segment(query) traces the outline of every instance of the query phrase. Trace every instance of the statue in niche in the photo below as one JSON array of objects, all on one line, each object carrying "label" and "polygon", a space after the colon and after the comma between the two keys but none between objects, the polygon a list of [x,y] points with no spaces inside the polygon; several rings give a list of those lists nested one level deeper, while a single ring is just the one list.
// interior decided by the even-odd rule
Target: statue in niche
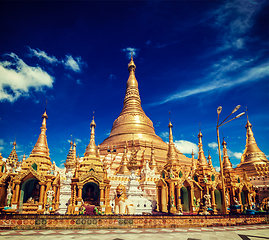
[{"label": "statue in niche", "polygon": [[234,201],[236,205],[241,205],[237,198],[235,197],[234,196]]},{"label": "statue in niche", "polygon": [[84,199],[83,199],[86,205],[95,205],[95,203],[98,199],[96,192],[94,191],[94,187],[91,185],[90,185],[85,189],[86,191],[85,195]]},{"label": "statue in niche", "polygon": [[47,192],[47,203],[50,207],[52,204],[53,196],[55,193],[52,188],[51,186],[50,188]]},{"label": "statue in niche", "polygon": [[11,205],[12,193],[12,189],[10,185],[9,184],[7,191],[7,197],[6,202],[8,207],[12,206]]},{"label": "statue in niche", "polygon": [[30,197],[27,201],[27,203],[34,203],[39,201],[40,190],[40,186],[37,182],[35,186],[35,187],[32,192]]}]

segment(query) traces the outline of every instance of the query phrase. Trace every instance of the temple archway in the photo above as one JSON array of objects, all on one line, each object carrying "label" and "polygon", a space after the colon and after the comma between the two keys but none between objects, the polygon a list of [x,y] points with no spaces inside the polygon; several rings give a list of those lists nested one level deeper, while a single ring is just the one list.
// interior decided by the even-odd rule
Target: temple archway
[{"label": "temple archway", "polygon": [[97,183],[93,182],[89,182],[85,184],[84,184],[82,192],[82,198],[85,204],[91,205],[95,205],[99,206],[100,204],[100,192],[99,185]]},{"label": "temple archway", "polygon": [[31,196],[34,202],[38,202],[39,200],[39,193],[40,189],[39,182],[36,178],[32,178],[28,179],[23,183],[21,188],[20,203],[26,203],[28,199],[30,199]]},{"label": "temple archway", "polygon": [[183,186],[183,188],[182,186],[180,190],[181,192],[181,202],[183,211],[189,212],[189,197],[188,190],[187,188]]},{"label": "temple archway", "polygon": [[214,192],[215,198],[216,208],[218,212],[221,212],[222,210],[222,203],[221,194],[219,190],[217,188]]}]

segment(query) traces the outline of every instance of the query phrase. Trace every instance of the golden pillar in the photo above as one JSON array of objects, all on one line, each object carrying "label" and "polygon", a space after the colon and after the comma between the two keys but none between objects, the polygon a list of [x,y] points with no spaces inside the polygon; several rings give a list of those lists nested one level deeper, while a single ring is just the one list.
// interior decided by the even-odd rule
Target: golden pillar
[{"label": "golden pillar", "polygon": [[172,180],[169,184],[170,196],[170,213],[176,213],[175,196],[174,190],[175,188],[174,183]]},{"label": "golden pillar", "polygon": [[83,185],[77,185],[78,189],[78,196],[77,201],[77,205],[81,205],[82,197],[82,193]]},{"label": "golden pillar", "polygon": [[214,214],[217,214],[216,206],[215,197],[215,189],[213,188],[211,188],[211,193],[212,205]]},{"label": "golden pillar", "polygon": [[177,206],[176,204],[177,208],[178,212],[180,209],[181,207],[182,209],[181,200],[181,189],[178,183],[176,186],[177,197],[176,202]]},{"label": "golden pillar", "polygon": [[59,203],[60,193],[60,186],[57,186],[56,189],[57,189],[56,200],[56,209],[60,208],[59,207]]},{"label": "golden pillar", "polygon": [[39,201],[39,205],[43,205],[44,201],[44,193],[46,182],[41,182],[39,183],[40,187],[40,192]]},{"label": "golden pillar", "polygon": [[102,186],[100,186],[100,206],[102,201],[103,202],[104,202],[102,205],[106,204],[105,203],[106,198],[105,200],[104,196],[106,191],[106,187]]},{"label": "golden pillar", "polygon": [[18,204],[19,195],[20,189],[20,181],[15,181],[15,194],[12,204]]},{"label": "golden pillar", "polygon": [[190,199],[191,197],[190,202],[191,203],[190,206],[191,204],[190,209],[191,207],[190,212],[193,212],[194,208],[193,210],[194,206],[194,201],[193,203],[194,199],[194,190],[192,185],[189,189],[190,191]]},{"label": "golden pillar", "polygon": [[167,192],[166,187],[162,186],[161,193],[161,210],[162,212],[166,212],[166,213],[168,212],[167,207],[167,197],[168,193]]}]

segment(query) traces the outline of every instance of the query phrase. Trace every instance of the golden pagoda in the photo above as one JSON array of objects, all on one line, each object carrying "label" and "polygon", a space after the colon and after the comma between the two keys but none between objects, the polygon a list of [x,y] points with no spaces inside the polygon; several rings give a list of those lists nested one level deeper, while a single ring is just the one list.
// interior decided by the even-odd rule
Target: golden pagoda
[{"label": "golden pagoda", "polygon": [[[126,86],[125,96],[123,104],[123,108],[120,114],[113,124],[110,136],[103,141],[100,145],[100,153],[102,157],[107,156],[107,149],[111,146],[117,146],[117,153],[124,153],[124,148],[127,144],[127,150],[132,151],[133,146],[138,151],[137,156],[138,166],[145,166],[146,162],[145,159],[150,159],[151,153],[151,145],[154,144],[155,160],[158,166],[164,166],[166,163],[166,158],[168,146],[160,137],[155,134],[155,132],[152,121],[146,115],[141,106],[141,101],[139,93],[138,84],[135,74],[136,66],[132,56],[129,65],[128,63],[129,77]],[[178,161],[185,165],[190,166],[191,160],[182,154],[179,150],[175,149],[177,155]]]},{"label": "golden pagoda", "polygon": [[194,201],[196,197],[200,198],[202,189],[198,182],[195,181],[190,177],[191,169],[183,165],[178,161],[178,157],[175,148],[173,140],[172,128],[173,126],[170,119],[169,121],[168,127],[169,129],[169,144],[167,154],[167,162],[162,171],[160,180],[156,182],[157,192],[157,211],[163,212],[167,213],[182,214],[183,211],[190,212],[196,212]]},{"label": "golden pagoda", "polygon": [[82,205],[86,207],[98,207],[103,212],[107,214],[111,213],[110,199],[109,196],[110,187],[106,172],[98,154],[98,149],[95,143],[95,129],[96,125],[93,117],[91,124],[90,123],[91,131],[90,141],[86,149],[82,162],[76,161],[76,167],[74,176],[71,180],[71,194],[70,205],[69,203],[67,214],[79,214],[80,209]]},{"label": "golden pagoda", "polygon": [[76,143],[71,140],[70,143],[70,148],[67,156],[66,161],[64,164],[64,165],[66,169],[66,173],[70,172],[69,171],[73,173],[76,166]]},{"label": "golden pagoda", "polygon": [[[60,184],[60,178],[59,174],[55,177],[49,155],[49,149],[47,143],[46,130],[46,121],[48,118],[46,110],[42,116],[43,120],[39,137],[28,159],[23,158],[21,165],[14,167],[14,171],[4,173],[0,179],[0,189],[1,195],[0,210],[1,210],[7,213],[20,213],[27,214],[29,213],[34,214],[47,212],[48,213],[53,213],[59,208]],[[11,204],[10,206],[4,206],[8,201],[4,200],[12,195]],[[13,153],[12,157],[16,156],[15,151],[16,144],[14,141]],[[10,189],[9,195],[7,195],[7,189]],[[9,162],[12,162],[10,157]]]},{"label": "golden pagoda", "polygon": [[243,172],[246,172],[249,177],[260,176],[268,176],[269,174],[269,162],[265,155],[259,148],[257,145],[252,129],[252,125],[247,116],[247,123],[245,127],[246,129],[246,144],[244,152],[241,158],[241,162],[240,163],[235,169],[237,173],[241,176],[243,176]]},{"label": "golden pagoda", "polygon": [[16,150],[16,139],[13,143],[13,148],[9,156],[6,161],[6,163],[8,167],[8,168],[13,169],[15,169],[18,164],[19,159],[18,158]]}]

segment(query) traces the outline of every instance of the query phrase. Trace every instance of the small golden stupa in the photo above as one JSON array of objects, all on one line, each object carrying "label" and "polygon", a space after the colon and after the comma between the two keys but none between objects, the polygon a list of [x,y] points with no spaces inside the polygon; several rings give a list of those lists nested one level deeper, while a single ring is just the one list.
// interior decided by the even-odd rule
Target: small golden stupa
[{"label": "small golden stupa", "polygon": [[244,152],[241,158],[241,162],[240,163],[235,169],[238,175],[242,176],[245,171],[249,177],[260,176],[268,176],[269,174],[269,162],[265,155],[259,148],[257,145],[252,129],[252,125],[247,116],[247,123],[245,127],[246,129],[246,144]]}]

